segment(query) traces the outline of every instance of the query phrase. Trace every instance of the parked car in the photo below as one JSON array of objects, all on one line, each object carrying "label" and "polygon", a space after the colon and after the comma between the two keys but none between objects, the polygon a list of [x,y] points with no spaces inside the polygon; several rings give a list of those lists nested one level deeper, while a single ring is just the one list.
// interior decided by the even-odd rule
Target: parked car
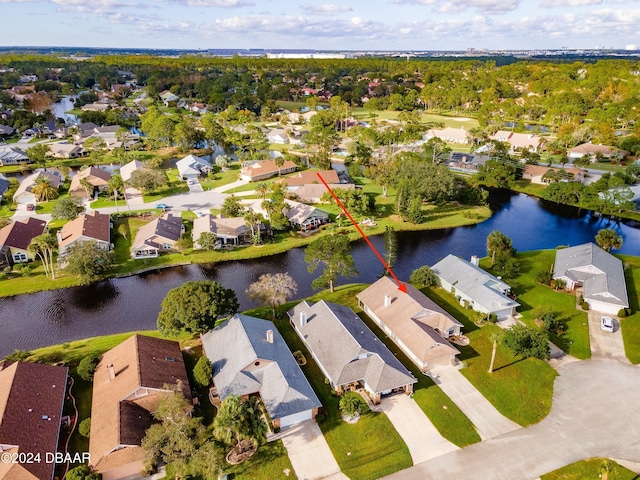
[{"label": "parked car", "polygon": [[604,317],[601,317],[601,329],[606,332],[613,333],[614,331],[614,320],[610,317],[606,316],[602,316]]},{"label": "parked car", "polygon": [[157,204],[155,208],[158,209],[167,210],[171,208],[167,205],[163,203]]},{"label": "parked car", "polygon": [[197,182],[196,181],[192,179],[188,179],[187,182],[189,185],[193,185]]},{"label": "parked car", "polygon": [[35,205],[33,204],[27,204],[26,208],[28,212],[29,211],[35,211]]}]

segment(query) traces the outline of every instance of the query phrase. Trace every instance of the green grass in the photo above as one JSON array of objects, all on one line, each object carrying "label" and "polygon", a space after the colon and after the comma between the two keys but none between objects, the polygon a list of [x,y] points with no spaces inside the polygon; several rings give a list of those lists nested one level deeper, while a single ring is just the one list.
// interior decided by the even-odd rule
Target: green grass
[{"label": "green grass", "polygon": [[[555,259],[555,250],[544,250],[519,253],[517,257],[520,263],[520,275],[511,284],[518,301],[521,305],[517,311],[522,314],[521,320],[528,325],[535,325],[531,316],[532,310],[536,307],[545,305],[551,307],[565,323],[566,331],[562,336],[550,335],[550,340],[564,351],[573,356],[580,359],[586,359],[591,357],[587,313],[576,309],[576,298],[574,294],[553,290],[548,286],[537,283],[536,278],[540,272],[551,269]],[[490,270],[490,261],[487,257],[480,262],[482,267]]]},{"label": "green grass", "polygon": [[540,197],[542,193],[547,187],[546,185],[536,184],[533,183],[529,180],[525,180],[521,179],[516,181],[514,187],[513,185],[512,190],[529,195]]},{"label": "green grass", "polygon": [[[270,480],[292,478],[295,474],[285,448],[281,440],[262,445],[253,457],[239,465],[233,466],[228,466],[224,471],[232,474],[231,478],[238,480]],[[290,472],[288,478],[284,472],[286,469]]]},{"label": "green grass", "polygon": [[628,293],[630,308],[633,314],[626,318],[620,320],[626,357],[634,364],[640,364],[640,258],[626,255],[619,255],[625,266],[625,275]]},{"label": "green grass", "polygon": [[201,185],[205,191],[223,186],[238,180],[238,176],[240,172],[240,164],[236,162],[236,163],[231,164],[227,170],[218,172],[213,175],[213,178],[205,178],[200,181]]},{"label": "green grass", "polygon": [[551,407],[554,381],[557,374],[546,362],[535,359],[523,359],[516,357],[504,346],[498,345],[493,374],[488,373],[493,343],[488,339],[491,331],[500,332],[499,326],[488,325],[478,328],[473,322],[469,314],[469,310],[463,309],[450,293],[439,288],[425,290],[429,297],[464,324],[464,331],[471,344],[466,347],[457,347],[461,352],[459,358],[467,366],[460,371],[501,414],[523,426],[539,422],[548,414]]},{"label": "green grass", "polygon": [[189,191],[188,185],[183,181],[178,178],[178,172],[175,168],[173,169],[165,170],[168,180],[168,182],[166,186],[151,192],[145,193],[143,196],[145,203],[150,203],[174,195],[187,192]]},{"label": "green grass", "polygon": [[[599,480],[603,478],[600,468],[607,459],[601,458],[591,458],[593,459],[583,460],[561,468],[541,476],[541,480]],[[614,470],[607,475],[610,480],[632,480],[639,479],[640,476],[613,461],[610,461]]]}]

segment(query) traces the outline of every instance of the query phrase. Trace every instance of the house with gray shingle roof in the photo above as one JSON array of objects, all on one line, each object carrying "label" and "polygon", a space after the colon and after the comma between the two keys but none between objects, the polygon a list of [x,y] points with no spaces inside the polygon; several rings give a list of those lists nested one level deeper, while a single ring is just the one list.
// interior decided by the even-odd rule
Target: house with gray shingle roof
[{"label": "house with gray shingle roof", "polygon": [[230,319],[201,337],[203,349],[213,366],[213,380],[219,396],[223,400],[230,395],[245,397],[252,395],[259,395],[275,428],[285,428],[307,420],[314,419],[321,404],[282,337],[272,322],[265,320],[240,314],[236,314]]},{"label": "house with gray shingle roof", "polygon": [[303,301],[287,312],[292,326],[311,354],[324,374],[329,380],[333,390],[339,394],[362,387],[376,404],[380,402],[382,396],[398,392],[409,394],[413,391],[413,384],[418,382],[387,347],[382,343],[353,310],[347,307],[322,300],[314,304]]},{"label": "house with gray shingle roof", "polygon": [[554,267],[553,278],[565,280],[567,290],[572,290],[578,287],[583,286],[583,299],[589,303],[589,309],[616,315],[620,309],[629,307],[629,303],[622,261],[591,242],[578,246],[557,250]]},{"label": "house with gray shingle roof", "polygon": [[461,305],[465,305],[476,311],[487,314],[495,314],[499,319],[513,315],[520,304],[510,297],[511,287],[500,279],[483,270],[475,263],[470,262],[450,254],[432,267],[439,279],[442,288],[456,296]]},{"label": "house with gray shingle roof", "polygon": [[177,242],[185,230],[180,217],[168,213],[158,218],[139,228],[134,238],[131,249],[131,256],[134,258],[155,258],[162,252],[173,251]]}]

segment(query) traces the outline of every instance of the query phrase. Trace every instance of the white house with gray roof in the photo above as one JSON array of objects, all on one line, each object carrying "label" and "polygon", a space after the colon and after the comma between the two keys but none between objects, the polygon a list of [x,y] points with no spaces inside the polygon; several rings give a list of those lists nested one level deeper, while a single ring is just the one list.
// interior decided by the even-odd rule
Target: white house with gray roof
[{"label": "white house with gray roof", "polygon": [[477,264],[477,257],[473,258],[473,263],[450,254],[431,268],[439,278],[442,287],[456,296],[461,305],[466,305],[474,310],[487,314],[494,314],[500,319],[513,315],[520,304],[510,297],[511,287],[500,279],[481,269]]},{"label": "white house with gray roof", "polygon": [[353,310],[347,307],[322,300],[315,304],[303,301],[287,312],[295,331],[306,346],[335,391],[339,394],[363,387],[374,403],[379,403],[382,396],[398,392],[411,393],[416,379],[373,333]]},{"label": "white house with gray roof", "polygon": [[567,289],[572,290],[578,287],[583,286],[583,299],[589,303],[589,309],[616,315],[620,309],[629,308],[629,303],[622,261],[591,242],[578,246],[557,250],[553,275],[553,279],[561,279],[565,281]]},{"label": "white house with gray roof", "polygon": [[190,154],[180,160],[176,164],[180,178],[184,180],[199,178],[201,175],[209,173],[211,170],[211,164],[206,160],[200,157]]},{"label": "white house with gray roof", "polygon": [[223,400],[231,394],[241,397],[259,395],[275,428],[285,428],[314,418],[321,404],[273,322],[240,314],[236,314],[230,319],[201,337],[204,352],[213,365],[213,380],[219,396]]}]

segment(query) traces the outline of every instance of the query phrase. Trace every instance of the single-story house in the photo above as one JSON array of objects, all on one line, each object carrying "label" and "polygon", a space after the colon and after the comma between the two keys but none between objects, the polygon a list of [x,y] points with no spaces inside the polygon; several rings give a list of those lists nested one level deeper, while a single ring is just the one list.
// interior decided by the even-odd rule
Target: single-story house
[{"label": "single-story house", "polygon": [[46,233],[46,221],[38,219],[34,217],[29,217],[25,219],[12,222],[4,227],[0,229],[0,268],[17,263],[22,263],[34,260],[37,255],[27,249],[33,238]]},{"label": "single-story house", "polygon": [[311,184],[322,184],[318,176],[319,173],[329,186],[342,183],[339,175],[336,170],[331,169],[329,170],[321,170],[319,171],[305,170],[298,172],[288,177],[280,179],[279,181],[287,185],[287,187],[300,186]]},{"label": "single-story house", "polygon": [[62,175],[58,171],[49,169],[47,170],[38,170],[24,179],[14,194],[13,198],[15,203],[26,204],[33,204],[37,203],[38,199],[36,195],[32,193],[32,189],[40,179],[45,178],[56,188],[59,188],[63,181]]},{"label": "single-story house", "polygon": [[134,258],[153,258],[157,257],[161,251],[174,251],[176,243],[185,230],[181,218],[168,213],[156,219],[141,227],[136,234],[131,249],[131,256]]},{"label": "single-story house", "polygon": [[280,144],[285,144],[289,143],[289,137],[284,129],[275,128],[267,133],[267,139],[269,143]]},{"label": "single-story house", "polygon": [[448,168],[455,170],[459,170],[464,172],[475,173],[478,171],[478,167],[485,164],[490,157],[489,156],[470,153],[456,152],[451,152],[446,164]]},{"label": "single-story house", "polygon": [[176,95],[167,90],[165,90],[159,94],[160,99],[162,100],[165,106],[170,106],[168,105],[172,102],[176,102],[180,100],[180,98]]},{"label": "single-story house", "polygon": [[128,182],[131,178],[133,171],[143,168],[143,163],[138,160],[132,160],[132,161],[124,165],[120,169],[120,174],[124,182]]},{"label": "single-story house", "polygon": [[196,102],[194,103],[189,104],[188,109],[190,111],[196,113],[202,114],[207,113],[208,110],[206,105],[203,103]]},{"label": "single-story house", "polygon": [[177,162],[176,166],[178,170],[180,179],[184,180],[191,179],[197,179],[202,175],[209,173],[211,170],[211,164],[205,159],[190,154]]},{"label": "single-story house", "polygon": [[519,304],[511,297],[511,287],[507,284],[479,267],[478,258],[474,256],[470,262],[451,254],[434,265],[432,269],[439,279],[443,289],[456,296],[460,303],[476,311],[487,314],[494,314],[500,319],[514,315]]},{"label": "single-story house", "polygon": [[[243,217],[221,218],[216,217],[210,214],[206,214],[194,220],[193,225],[192,236],[195,248],[199,247],[198,241],[202,233],[207,232],[214,233],[219,241],[221,245],[241,245],[251,243],[251,228],[246,223]],[[266,227],[262,222],[257,225],[254,225],[253,229],[260,229],[261,235],[265,235],[269,234]]]},{"label": "single-story house", "polygon": [[190,401],[191,395],[185,364],[178,342],[140,335],[134,335],[105,353],[97,366],[94,374],[89,447],[90,465],[107,480],[138,478],[143,468],[143,462],[147,454],[140,446],[146,431],[154,421],[153,416],[159,401],[172,392],[165,387],[179,384],[185,397]]},{"label": "single-story house", "polygon": [[553,278],[565,280],[567,290],[573,290],[577,287],[583,286],[583,299],[588,302],[590,309],[614,315],[620,310],[629,307],[629,302],[622,261],[591,242],[577,246],[557,250],[554,267]]},{"label": "single-story house", "polygon": [[292,326],[313,357],[334,390],[340,395],[344,392],[363,388],[375,404],[379,403],[382,397],[396,392],[412,393],[416,379],[375,335],[351,308],[322,300],[314,304],[303,301],[287,312]]},{"label": "single-story house", "polygon": [[321,209],[308,205],[302,203],[289,200],[285,200],[289,208],[284,212],[287,218],[293,227],[302,230],[311,230],[316,228],[329,222],[329,214]]},{"label": "single-story house", "polygon": [[421,292],[411,285],[406,285],[406,293],[401,291],[393,280],[384,276],[356,296],[360,307],[403,351],[423,373],[437,365],[448,365],[456,363],[456,356],[460,353],[446,338],[460,336],[463,325],[433,302]]},{"label": "single-story house", "polygon": [[459,128],[447,127],[443,129],[429,129],[423,137],[426,141],[432,138],[438,138],[448,143],[465,144],[469,144],[471,141],[471,135],[463,127]]},{"label": "single-story house", "polygon": [[560,181],[574,181],[582,183],[584,181],[587,171],[576,167],[572,167],[564,169],[537,165],[528,165],[523,166],[522,177],[523,179],[527,179],[536,184],[547,184],[551,182],[545,175],[551,170]]},{"label": "single-story house", "polygon": [[0,125],[0,135],[4,136],[8,136],[12,135],[15,131],[16,130],[12,127],[7,125]]},{"label": "single-story house", "polygon": [[113,106],[115,106],[115,103],[112,104],[107,102],[102,102],[98,101],[100,102],[95,102],[86,104],[81,107],[81,110],[85,112],[92,111],[96,111],[103,112],[107,110]]},{"label": "single-story house", "polygon": [[10,182],[5,177],[0,174],[0,204],[2,204],[4,194],[8,189],[10,185]]},{"label": "single-story house", "polygon": [[112,247],[111,240],[111,226],[110,215],[101,213],[96,210],[90,213],[82,214],[75,219],[67,223],[58,231],[56,235],[58,242],[58,262],[65,256],[67,250],[74,244],[90,241],[94,241],[99,248],[109,251]]},{"label": "single-story house", "polygon": [[[96,192],[103,192],[106,188],[111,177],[110,173],[97,167],[90,166],[81,170],[72,177],[69,190],[69,193],[74,196],[84,198],[92,198]],[[88,194],[81,182],[85,178],[93,187],[91,194]]]},{"label": "single-story house", "polygon": [[[306,185],[287,187],[286,190],[288,194],[294,195],[297,200],[308,203],[320,203],[324,194],[329,192],[323,184],[306,184]],[[334,184],[328,186],[333,190],[351,190],[355,189],[355,184]]]},{"label": "single-story house", "polygon": [[0,148],[0,166],[16,165],[22,163],[29,163],[30,161],[28,157],[25,152],[17,148],[13,147],[4,146]]},{"label": "single-story house", "polygon": [[517,133],[509,131],[499,130],[493,135],[489,136],[489,139],[498,141],[508,143],[510,147],[509,153],[520,152],[526,150],[533,152],[538,152],[544,141],[544,139],[537,135],[522,133]]},{"label": "single-story house", "polygon": [[241,170],[240,179],[253,182],[267,179],[277,175],[282,175],[294,172],[298,168],[295,162],[286,159],[279,169],[275,164],[274,160],[264,160],[249,163],[245,163]]},{"label": "single-story house", "polygon": [[598,156],[605,158],[614,158],[622,159],[627,156],[629,152],[620,149],[616,147],[598,144],[593,144],[589,142],[577,146],[567,151],[569,159],[577,159],[585,157],[588,157],[592,163],[597,161]]},{"label": "single-story house", "polygon": [[53,480],[56,463],[46,459],[48,455],[57,451],[67,384],[67,367],[25,362],[1,362],[0,367],[0,390],[2,397],[0,404],[0,444],[3,455],[11,455],[13,459],[22,454],[31,455],[41,461],[0,462],[0,478],[6,479],[35,480]]},{"label": "single-story house", "polygon": [[56,158],[75,158],[82,157],[88,154],[88,153],[83,146],[79,145],[63,143],[53,143],[49,145],[49,155]]},{"label": "single-story house", "polygon": [[203,351],[213,364],[213,379],[214,385],[221,400],[232,394],[244,398],[253,395],[259,395],[275,428],[285,428],[315,418],[321,404],[275,325],[269,321],[236,313],[230,320],[201,336]]}]

